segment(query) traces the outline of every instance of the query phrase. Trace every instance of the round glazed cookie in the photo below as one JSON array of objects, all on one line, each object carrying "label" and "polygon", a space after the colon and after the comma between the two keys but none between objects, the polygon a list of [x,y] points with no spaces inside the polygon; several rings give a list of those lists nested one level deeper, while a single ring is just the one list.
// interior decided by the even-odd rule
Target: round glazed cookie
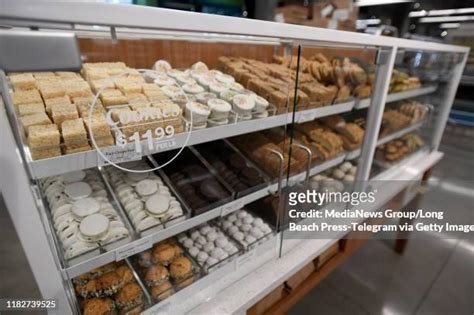
[{"label": "round glazed cookie", "polygon": [[251,111],[253,110],[255,106],[255,102],[252,97],[246,95],[240,94],[235,96],[234,95],[232,102],[234,111],[240,115],[244,116],[245,115],[251,115]]},{"label": "round glazed cookie", "polygon": [[148,196],[153,194],[158,191],[158,186],[156,182],[152,180],[148,179],[145,179],[138,182],[135,187],[136,192],[141,196]]},{"label": "round glazed cookie", "polygon": [[223,237],[217,238],[215,242],[217,246],[222,248],[228,245],[229,243],[227,239]]},{"label": "round glazed cookie", "polygon": [[208,243],[203,246],[203,250],[207,252],[208,253],[210,253],[215,247],[213,242],[210,242]]},{"label": "round glazed cookie", "polygon": [[344,163],[339,166],[341,167],[339,167],[341,171],[345,173],[346,172],[347,172],[352,168],[352,164],[349,162],[348,161],[344,162]]},{"label": "round glazed cookie", "polygon": [[173,99],[179,96],[179,95],[183,95],[183,90],[179,87],[175,85],[169,85],[161,87],[162,92],[167,96]]},{"label": "round glazed cookie", "polygon": [[210,114],[210,110],[208,106],[197,102],[188,102],[185,106],[185,118],[192,122],[193,125],[199,125],[205,123]]},{"label": "round glazed cookie", "polygon": [[206,236],[208,241],[212,242],[218,238],[218,236],[216,232],[211,232],[206,235],[208,236]]},{"label": "round glazed cookie", "polygon": [[193,231],[190,236],[191,236],[192,239],[195,240],[200,236],[201,236],[200,232],[196,230],[197,231]]},{"label": "round glazed cookie", "polygon": [[87,238],[93,240],[98,240],[107,234],[109,227],[110,222],[108,218],[100,213],[97,213],[92,215],[85,217],[80,224],[79,229],[82,234]]},{"label": "round glazed cookie", "polygon": [[86,177],[86,173],[84,171],[80,170],[79,171],[75,171],[66,173],[61,175],[60,177],[63,183],[65,184],[69,184],[75,182],[81,181]]},{"label": "round glazed cookie", "polygon": [[227,85],[231,83],[235,82],[235,81],[234,77],[231,76],[226,74],[220,73],[218,74],[216,74],[215,78],[220,82],[225,84]]},{"label": "round glazed cookie", "polygon": [[209,256],[206,252],[202,251],[197,255],[197,260],[200,262],[205,262]]},{"label": "round glazed cookie", "polygon": [[191,247],[189,250],[189,254],[194,257],[196,257],[199,253],[200,252],[198,248],[194,247]]},{"label": "round glazed cookie", "polygon": [[168,69],[166,73],[173,78],[177,79],[178,76],[186,76],[186,75],[183,71],[176,69]]},{"label": "round glazed cookie", "polygon": [[146,209],[149,214],[153,216],[158,216],[162,215],[168,210],[170,201],[169,197],[159,194],[154,194],[146,201],[145,206]]},{"label": "round glazed cookie", "polygon": [[241,84],[237,82],[233,82],[228,85],[230,89],[237,92],[241,92],[245,90],[244,86]]},{"label": "round glazed cookie", "polygon": [[208,101],[207,105],[208,105],[211,111],[209,118],[215,120],[222,120],[227,119],[228,116],[230,111],[231,111],[232,107],[229,103],[223,100],[215,98]]},{"label": "round glazed cookie", "polygon": [[68,184],[65,186],[64,191],[70,198],[75,200],[88,197],[92,194],[92,189],[90,185],[88,183],[84,182],[73,182],[75,183]]},{"label": "round glazed cookie", "polygon": [[199,61],[195,63],[191,66],[192,71],[193,70],[205,72],[207,72],[209,70],[207,65],[203,62],[201,61]]},{"label": "round glazed cookie", "polygon": [[210,92],[220,95],[220,93],[229,89],[227,85],[227,84],[220,82],[213,82],[209,84],[209,88]]},{"label": "round glazed cookie", "polygon": [[254,95],[253,98],[255,102],[255,106],[254,111],[258,113],[260,113],[266,110],[269,104],[269,103],[267,100],[260,96],[256,95]]},{"label": "round glazed cookie", "polygon": [[244,239],[244,235],[243,233],[239,231],[239,232],[234,233],[233,236],[236,240],[242,241]]},{"label": "round glazed cookie", "polygon": [[183,242],[183,245],[187,248],[192,248],[194,243],[193,240],[188,238],[189,239],[185,239]]},{"label": "round glazed cookie", "polygon": [[209,268],[210,267],[218,263],[218,260],[215,258],[211,256],[212,257],[208,257],[208,259],[206,260],[206,264]]},{"label": "round glazed cookie", "polygon": [[234,96],[238,94],[238,92],[231,90],[226,90],[220,93],[220,98],[230,103],[231,103]]},{"label": "round glazed cookie", "polygon": [[160,86],[160,87],[172,85],[176,85],[177,84],[176,80],[166,75],[160,75],[155,78],[153,82],[154,83]]},{"label": "round glazed cookie", "polygon": [[98,212],[100,209],[100,205],[98,201],[96,199],[92,198],[84,198],[82,199],[76,200],[72,205],[71,211],[72,213],[79,221],[88,216]]},{"label": "round glazed cookie", "polygon": [[149,173],[141,172],[128,172],[126,175],[128,179],[134,182],[137,182],[147,178],[149,175]]},{"label": "round glazed cookie", "polygon": [[206,92],[201,92],[203,93],[196,94],[196,97],[197,101],[203,104],[206,104],[207,106],[207,103],[209,100],[217,98],[217,97],[214,93]]},{"label": "round glazed cookie", "polygon": [[223,74],[222,72],[218,70],[212,69],[213,70],[209,70],[208,72],[210,76],[215,77],[218,75]]},{"label": "round glazed cookie", "polygon": [[172,69],[170,63],[165,60],[159,60],[155,62],[152,68],[154,70],[158,72],[162,72],[166,73],[168,71]]},{"label": "round glazed cookie", "polygon": [[205,89],[201,86],[195,83],[187,83],[182,86],[183,90],[187,93],[193,94],[197,94],[205,92]]},{"label": "round glazed cookie", "polygon": [[[186,85],[187,84],[191,85],[195,85],[198,83],[194,79],[187,75],[183,74],[184,75],[179,75],[174,78],[182,85]],[[198,91],[197,93],[199,93]]]},{"label": "round glazed cookie", "polygon": [[198,81],[201,77],[207,74],[207,70],[198,70],[192,69],[190,72],[190,76],[194,79]]},{"label": "round glazed cookie", "polygon": [[198,83],[206,89],[208,90],[210,89],[210,85],[214,83],[218,83],[218,81],[213,77],[208,76],[210,75],[204,74],[206,75],[202,75],[198,80]]}]

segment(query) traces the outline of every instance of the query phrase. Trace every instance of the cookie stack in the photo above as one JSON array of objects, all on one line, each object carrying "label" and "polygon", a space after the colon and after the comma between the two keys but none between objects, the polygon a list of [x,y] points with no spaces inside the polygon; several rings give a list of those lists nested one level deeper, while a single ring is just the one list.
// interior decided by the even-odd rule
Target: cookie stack
[{"label": "cookie stack", "polygon": [[228,215],[219,220],[218,222],[221,228],[225,231],[241,244],[245,249],[250,248],[268,239],[272,232],[272,230],[268,224],[245,209],[241,209],[233,213]]},{"label": "cookie stack", "polygon": [[218,227],[212,226],[206,223],[179,236],[178,239],[181,244],[186,247],[190,255],[203,267],[208,271],[209,271],[218,266],[220,266],[233,260],[239,251],[235,243],[224,234]]},{"label": "cookie stack", "polygon": [[343,150],[343,141],[340,136],[333,132],[328,128],[317,122],[310,122],[303,124],[297,126],[298,130],[304,134],[301,138],[302,142],[310,147],[319,159],[324,161],[334,157],[341,153]]},{"label": "cookie stack", "polygon": [[[150,232],[152,228],[163,228],[162,224],[172,224],[184,219],[184,213],[181,205],[171,193],[169,188],[165,185],[162,179],[154,172],[137,172],[125,171],[112,167],[107,167],[105,171],[114,191],[122,204],[136,230],[140,232]],[[141,161],[126,165],[134,170],[145,170],[150,168],[144,161]]]},{"label": "cookie stack", "polygon": [[140,274],[152,297],[156,301],[161,301],[169,297],[175,293],[177,289],[181,289],[191,284],[196,280],[194,271],[195,267],[190,259],[184,255],[183,248],[173,239],[168,239],[154,245],[152,249],[143,252],[135,256],[135,260],[140,269]]},{"label": "cookie stack", "polygon": [[50,207],[53,224],[64,251],[65,258],[70,259],[98,248],[99,244],[105,245],[129,236],[129,232],[116,210],[110,202],[104,185],[96,171],[88,170],[68,173],[42,180],[41,187]]},{"label": "cookie stack", "polygon": [[109,314],[118,311],[122,314],[131,313],[138,313],[143,311],[145,302],[144,293],[134,277],[132,270],[122,261],[120,262],[113,262],[92,270],[73,279],[72,281],[84,315]]}]

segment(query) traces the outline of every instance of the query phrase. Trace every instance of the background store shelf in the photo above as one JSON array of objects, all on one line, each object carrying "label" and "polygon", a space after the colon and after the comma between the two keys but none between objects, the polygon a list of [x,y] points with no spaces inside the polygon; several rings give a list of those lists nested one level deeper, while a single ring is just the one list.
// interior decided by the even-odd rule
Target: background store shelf
[{"label": "background store shelf", "polygon": [[[291,123],[293,116],[292,112],[260,119],[238,122],[239,123],[193,131],[189,137],[187,133],[179,134],[172,140],[165,142],[156,150],[144,153],[147,155],[171,150],[180,148],[185,145],[188,146],[259,131],[281,126]],[[73,171],[96,167],[101,165],[101,158],[95,149],[90,151],[64,155],[59,157],[30,161],[29,164],[33,178],[37,179]],[[366,100],[354,101],[297,112],[295,115],[295,123],[301,123],[324,117],[351,111],[354,108],[360,109],[362,104],[364,106],[370,104],[370,99],[364,99]],[[391,102],[427,94],[434,92],[437,87],[435,85],[388,95],[387,102]],[[147,144],[143,141],[143,148]]]}]

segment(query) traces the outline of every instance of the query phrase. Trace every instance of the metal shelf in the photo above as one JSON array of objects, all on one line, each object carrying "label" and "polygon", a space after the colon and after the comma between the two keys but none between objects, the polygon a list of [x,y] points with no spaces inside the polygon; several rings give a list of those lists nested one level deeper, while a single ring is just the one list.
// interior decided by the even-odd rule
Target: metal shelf
[{"label": "metal shelf", "polygon": [[[72,278],[110,262],[126,258],[149,248],[154,244],[218,217],[226,215],[242,208],[246,205],[269,195],[277,191],[278,183],[274,183],[269,186],[237,199],[196,216],[187,219],[165,228],[149,235],[144,236],[129,243],[87,260],[70,267],[63,269],[68,277]],[[321,172],[341,163],[346,155],[342,154],[336,158],[326,161],[311,168],[310,175]],[[288,179],[290,183],[296,183],[304,180],[306,175],[304,172],[292,176]],[[285,178],[283,185],[287,183]]]},{"label": "metal shelf", "polygon": [[424,120],[420,122],[416,123],[406,128],[400,130],[388,135],[381,138],[377,141],[377,145],[381,145],[401,137],[406,134],[414,131],[420,128],[424,123]]},{"label": "metal shelf", "polygon": [[[420,128],[424,123],[424,120],[413,125],[381,138],[377,141],[377,146],[381,145],[398,138],[401,137],[406,134],[414,131]],[[360,156],[361,152],[361,148],[355,150],[346,152],[345,156],[345,160],[352,160],[356,159]]]},{"label": "metal shelf", "polygon": [[[285,125],[291,123],[293,117],[293,113],[287,113],[264,118],[238,122],[238,123],[192,131],[188,139],[188,133],[177,134],[173,139],[162,142],[158,149],[151,151],[147,150],[146,155],[158,153],[180,148],[185,145],[189,146],[212,141],[268,129]],[[99,166],[103,163],[102,159],[95,149],[88,151],[39,160],[32,160],[28,163],[31,170],[32,178],[37,179],[62,174],[68,172],[91,168]],[[354,104],[354,100],[349,102],[306,110],[295,114],[295,122],[299,123],[352,110]],[[146,150],[147,144],[144,140],[141,145]]]},{"label": "metal shelf", "polygon": [[427,85],[429,86],[424,86],[418,89],[409,90],[401,92],[388,94],[386,102],[388,103],[416,97],[432,93],[436,91],[438,87],[437,85]]}]

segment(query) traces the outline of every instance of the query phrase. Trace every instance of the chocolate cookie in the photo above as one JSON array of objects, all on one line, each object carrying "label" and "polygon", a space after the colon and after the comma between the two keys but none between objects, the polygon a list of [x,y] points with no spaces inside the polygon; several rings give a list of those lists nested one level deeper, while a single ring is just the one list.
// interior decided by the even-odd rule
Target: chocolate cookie
[{"label": "chocolate cookie", "polygon": [[200,191],[208,200],[212,202],[215,201],[225,198],[228,196],[227,194],[219,183],[214,179],[207,179],[202,182],[200,186]]}]

